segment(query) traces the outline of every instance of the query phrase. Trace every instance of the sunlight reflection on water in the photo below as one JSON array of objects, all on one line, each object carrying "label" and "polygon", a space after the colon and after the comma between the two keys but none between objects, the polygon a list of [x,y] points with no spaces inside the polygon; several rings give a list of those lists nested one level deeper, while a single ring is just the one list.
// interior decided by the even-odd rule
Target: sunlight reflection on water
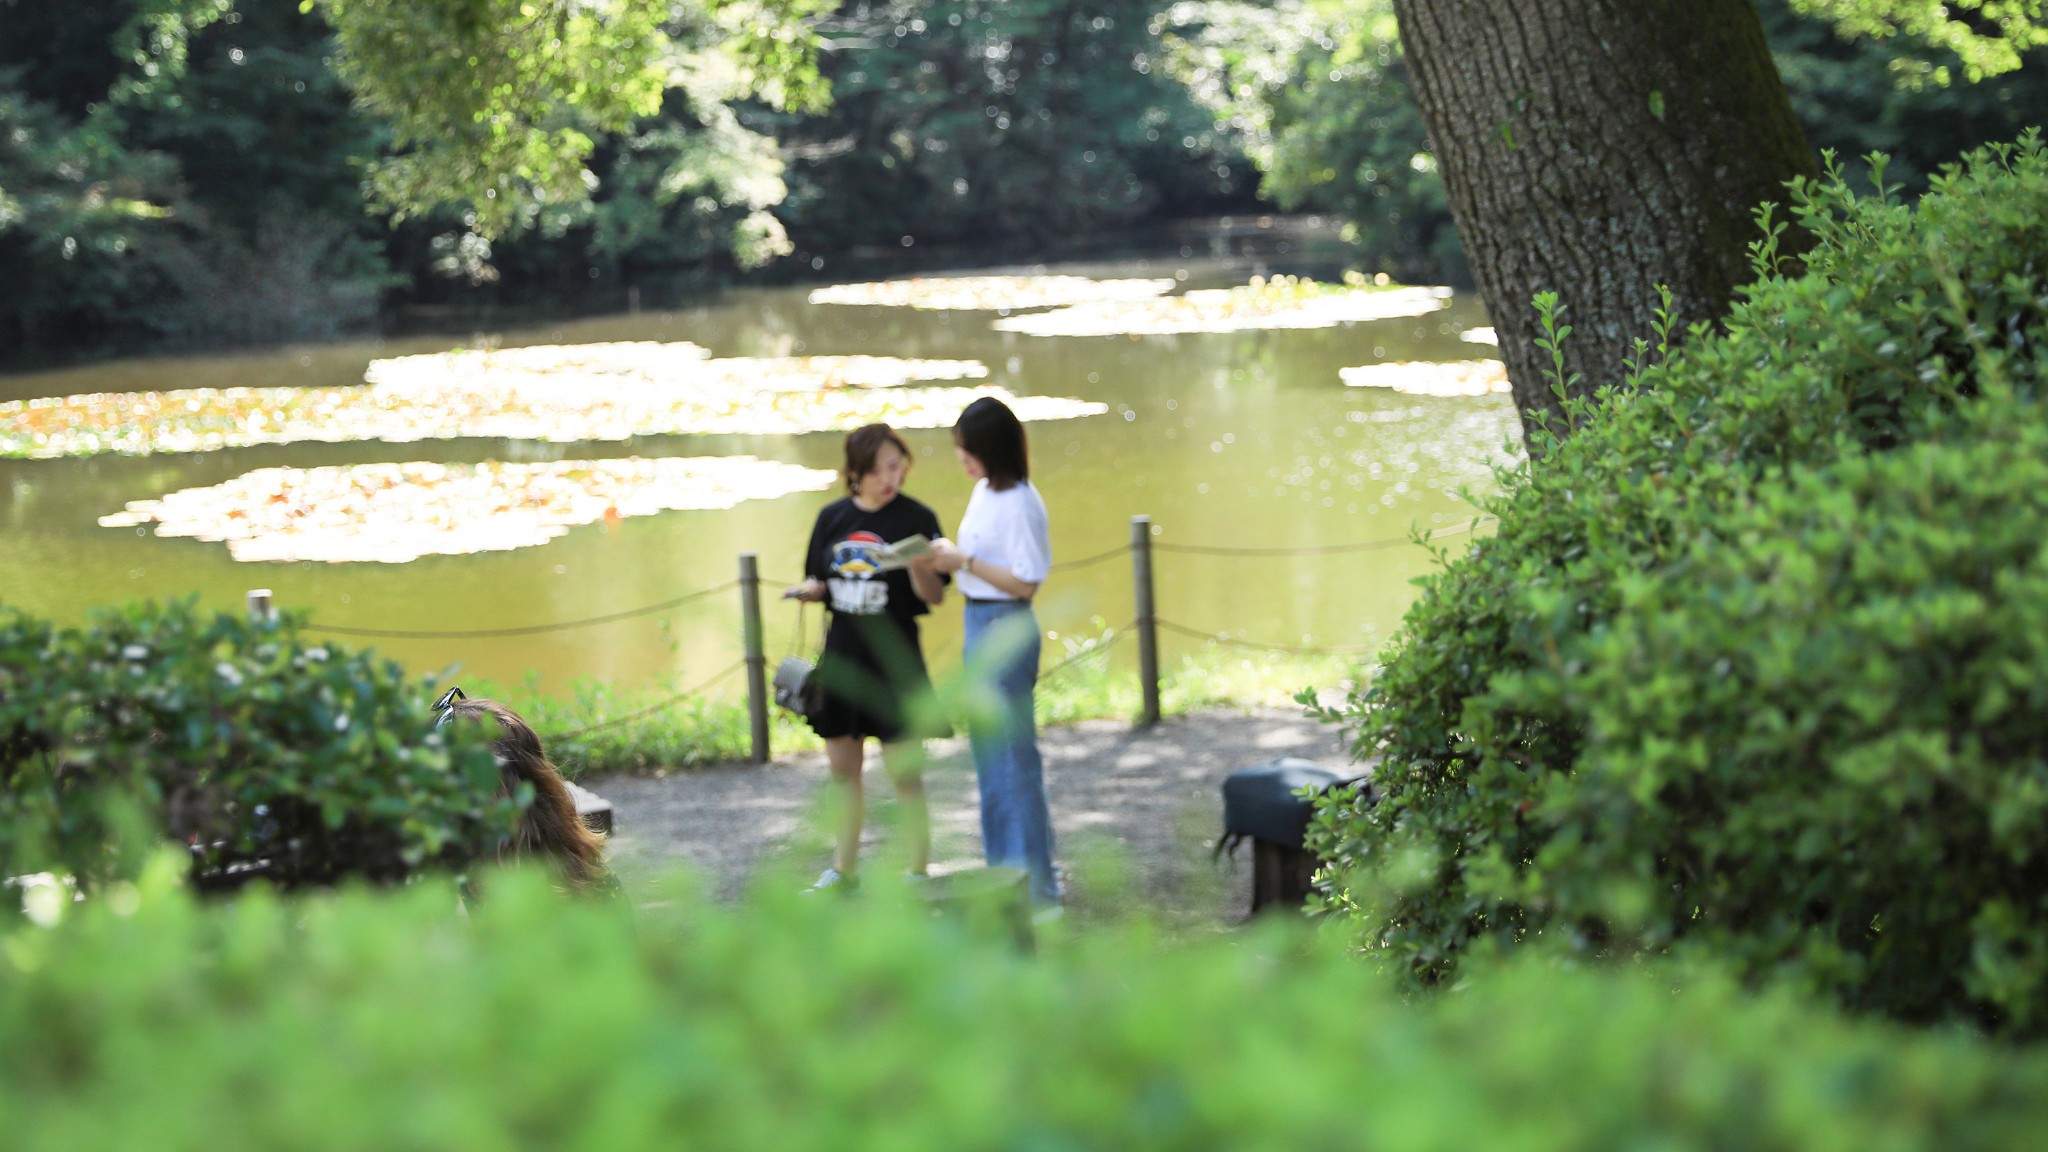
[{"label": "sunlight reflection on water", "polygon": [[[1014,401],[1002,388],[909,388],[908,381],[973,379],[989,374],[979,361],[857,356],[707,358],[704,348],[688,343],[624,342],[581,346],[539,346],[497,351],[468,350],[371,362],[364,386],[316,388],[206,388],[132,394],[108,393],[0,404],[0,455],[48,458],[79,455],[210,451],[264,444],[374,440],[394,443],[472,437],[563,442],[612,441],[657,434],[788,434],[845,429],[880,420],[907,427],[946,427],[966,404],[983,394]],[[1041,397],[1028,403],[1031,419],[1061,419],[1102,413],[1102,405]]]},{"label": "sunlight reflection on water", "polygon": [[[137,598],[197,595],[204,605],[238,612],[251,584],[273,587],[279,604],[331,625],[423,630],[497,629],[606,615],[732,582],[737,553],[756,552],[763,579],[795,578],[816,510],[837,492],[812,480],[778,497],[751,487],[738,505],[606,518],[604,508],[541,545],[448,554],[424,550],[410,563],[237,563],[226,546],[96,523],[128,502],[229,484],[267,468],[351,471],[370,464],[460,466],[748,456],[826,474],[841,464],[841,427],[878,417],[901,425],[917,459],[907,490],[955,530],[970,492],[944,428],[972,395],[1010,396],[1030,424],[1032,478],[1051,511],[1056,562],[1100,556],[1128,543],[1132,515],[1150,515],[1159,541],[1267,550],[1387,539],[1468,521],[1475,509],[1459,490],[1491,491],[1493,463],[1519,459],[1519,422],[1508,396],[1426,397],[1342,385],[1342,369],[1381,362],[1457,362],[1488,352],[1460,339],[1487,319],[1470,297],[1432,298],[1430,312],[1309,328],[1063,339],[1009,332],[968,311],[811,305],[807,287],[743,289],[663,311],[556,320],[526,331],[476,332],[454,353],[449,338],[424,336],[228,355],[126,360],[0,381],[0,395],[91,395],[103,441],[135,436],[168,403],[194,435],[255,436],[245,447],[0,461],[0,598],[30,611],[75,623],[94,607]],[[1393,634],[1430,556],[1400,547],[1341,555],[1236,557],[1162,553],[1155,558],[1159,612],[1174,622],[1243,639],[1354,646]],[[468,673],[514,684],[531,671],[559,691],[586,674],[624,685],[695,683],[738,656],[737,594],[713,597],[655,619],[486,641],[389,639],[378,649],[420,671],[462,662]],[[643,435],[640,413],[625,410],[597,438],[552,411],[509,411],[492,389],[434,385],[493,361],[510,395],[610,397],[636,357],[650,393],[688,393],[656,378],[720,378],[721,401],[679,435]],[[1037,600],[1041,623],[1064,636],[1097,634],[1133,612],[1128,559],[1057,571]],[[1142,279],[1193,268],[1192,291],[1233,291],[1277,268],[1171,259],[1090,264],[1098,279]],[[360,396],[374,362],[405,417],[377,416],[393,442],[362,440],[323,399],[333,390]],[[925,619],[925,648],[936,670],[958,660],[959,616],[951,602]],[[771,654],[792,646],[796,612],[778,605],[764,613]],[[200,427],[190,403],[242,388],[214,428]],[[318,439],[276,442],[294,398],[310,406],[300,428]],[[1196,642],[1163,636],[1166,659]],[[427,381],[424,393],[402,382],[410,371]],[[1107,419],[1051,419],[1106,410]]]}]

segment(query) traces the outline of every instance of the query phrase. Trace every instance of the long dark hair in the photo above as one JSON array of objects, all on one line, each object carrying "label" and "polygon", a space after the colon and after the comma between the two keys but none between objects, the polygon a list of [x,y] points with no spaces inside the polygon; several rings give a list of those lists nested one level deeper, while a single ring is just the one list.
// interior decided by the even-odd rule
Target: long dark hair
[{"label": "long dark hair", "polygon": [[1027,439],[1022,423],[1008,406],[993,397],[982,397],[969,404],[957,419],[952,429],[955,445],[981,461],[991,490],[1003,491],[1029,479]]},{"label": "long dark hair", "polygon": [[603,861],[603,836],[584,825],[559,770],[547,758],[538,735],[523,719],[502,704],[488,699],[461,699],[449,705],[454,717],[466,720],[492,719],[500,731],[492,746],[499,766],[502,790],[511,795],[522,782],[532,785],[533,799],[523,812],[513,836],[500,848],[500,857],[539,857],[551,864],[567,888],[581,892],[608,886],[611,877]]}]

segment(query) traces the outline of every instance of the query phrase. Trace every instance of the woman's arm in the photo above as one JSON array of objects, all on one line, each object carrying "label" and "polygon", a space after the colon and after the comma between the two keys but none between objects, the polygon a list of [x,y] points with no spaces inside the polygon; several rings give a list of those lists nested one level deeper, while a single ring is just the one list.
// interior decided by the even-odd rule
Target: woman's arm
[{"label": "woman's arm", "polygon": [[937,566],[934,554],[928,553],[910,562],[907,568],[913,589],[918,597],[928,605],[937,606],[942,603],[945,595],[945,583],[941,578],[941,570]]},{"label": "woman's arm", "polygon": [[932,565],[936,570],[949,573],[965,571],[1013,597],[1027,599],[1033,597],[1042,583],[1021,580],[1008,568],[963,552],[952,541],[940,540],[930,555]]},{"label": "woman's arm", "polygon": [[1042,582],[1021,581],[1009,568],[964,553],[961,569],[1006,593],[1020,599],[1028,599],[1034,596]]}]

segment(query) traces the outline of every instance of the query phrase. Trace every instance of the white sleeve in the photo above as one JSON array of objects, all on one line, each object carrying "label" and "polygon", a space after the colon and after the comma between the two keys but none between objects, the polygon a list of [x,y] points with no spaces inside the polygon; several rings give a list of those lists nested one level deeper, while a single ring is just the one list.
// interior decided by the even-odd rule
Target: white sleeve
[{"label": "white sleeve", "polygon": [[1035,584],[1042,583],[1049,575],[1051,563],[1048,514],[1035,488],[1020,486],[1018,491],[1021,498],[1014,501],[1011,515],[1004,517],[1004,549],[1010,560],[1008,567],[1017,580]]}]

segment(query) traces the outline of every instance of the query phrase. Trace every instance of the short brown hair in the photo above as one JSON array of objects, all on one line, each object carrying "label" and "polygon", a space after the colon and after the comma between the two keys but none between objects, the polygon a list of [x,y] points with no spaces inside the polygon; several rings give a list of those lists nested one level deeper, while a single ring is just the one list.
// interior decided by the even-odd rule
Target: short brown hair
[{"label": "short brown hair", "polygon": [[873,423],[853,430],[846,437],[843,479],[849,493],[857,492],[858,478],[873,471],[881,449],[886,444],[894,444],[903,455],[907,465],[913,461],[910,447],[897,431],[886,423]]}]

